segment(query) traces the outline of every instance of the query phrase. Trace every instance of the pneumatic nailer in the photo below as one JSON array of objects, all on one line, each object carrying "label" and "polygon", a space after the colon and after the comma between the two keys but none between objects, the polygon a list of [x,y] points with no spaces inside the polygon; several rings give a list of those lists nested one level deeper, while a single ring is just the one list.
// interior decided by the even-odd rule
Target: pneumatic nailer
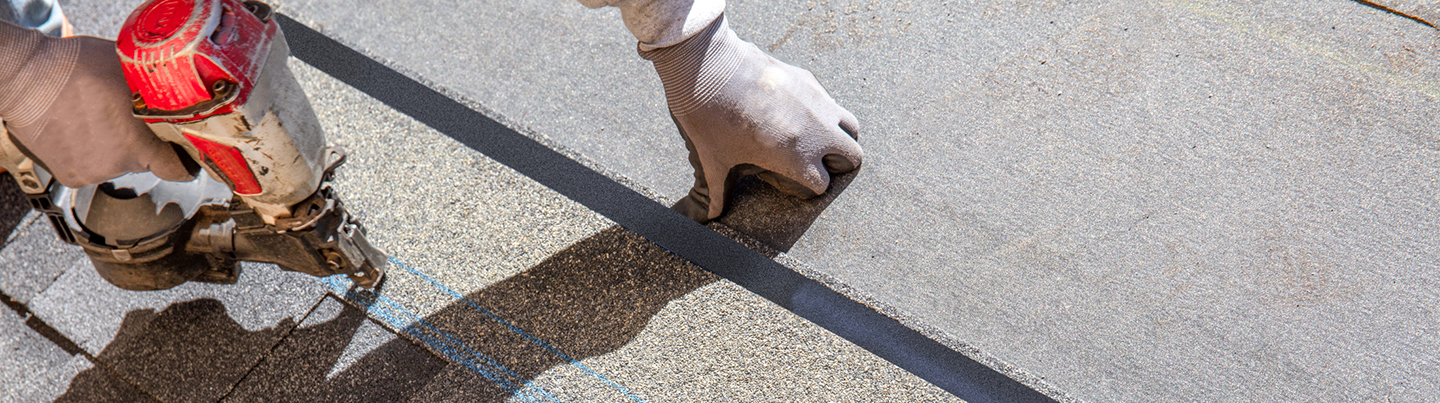
[{"label": "pneumatic nailer", "polygon": [[328,144],[306,96],[286,64],[290,50],[269,6],[257,1],[225,0],[149,0],[127,18],[117,39],[117,52],[133,96],[135,117],[143,119],[157,136],[177,145],[206,171],[191,182],[167,182],[149,173],[129,174],[98,185],[70,188],[58,184],[44,169],[23,156],[0,125],[0,161],[29,197],[32,206],[46,215],[62,240],[82,247],[102,277],[118,287],[131,290],[161,290],[190,281],[233,283],[239,278],[238,261],[273,263],[284,269],[323,277],[342,273],[364,288],[377,286],[388,258],[366,241],[364,229],[343,206],[331,185],[334,172],[346,159],[345,149]]}]

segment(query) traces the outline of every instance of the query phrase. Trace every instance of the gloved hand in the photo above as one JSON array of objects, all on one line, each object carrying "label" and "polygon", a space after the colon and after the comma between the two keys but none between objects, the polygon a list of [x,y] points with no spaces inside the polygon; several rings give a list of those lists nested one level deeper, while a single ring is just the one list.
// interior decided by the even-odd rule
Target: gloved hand
[{"label": "gloved hand", "polygon": [[696,171],[694,188],[674,208],[701,223],[717,218],[724,212],[725,203],[736,177],[753,174],[788,194],[806,198],[817,196],[828,189],[831,174],[848,172],[861,166],[863,153],[857,142],[858,122],[854,115],[836,104],[809,71],[786,64],[765,54],[754,45],[738,38],[721,15],[704,30],[673,46],[640,51],[642,57],[652,61],[662,80],[671,113],[690,151],[690,160]]},{"label": "gloved hand", "polygon": [[124,78],[113,42],[91,37],[53,38],[0,21],[0,117],[18,144],[62,184],[73,187],[97,183],[131,172],[150,171],[165,180],[188,180],[194,177],[182,163],[175,148],[154,135],[142,121],[133,117],[131,95]]}]

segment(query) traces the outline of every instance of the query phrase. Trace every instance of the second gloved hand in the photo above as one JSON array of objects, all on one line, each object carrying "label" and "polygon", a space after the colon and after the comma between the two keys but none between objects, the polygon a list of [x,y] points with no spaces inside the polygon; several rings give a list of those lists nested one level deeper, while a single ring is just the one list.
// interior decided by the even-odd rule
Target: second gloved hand
[{"label": "second gloved hand", "polygon": [[652,61],[663,82],[671,114],[685,139],[696,174],[695,186],[675,209],[702,223],[717,218],[724,212],[726,200],[737,176],[753,174],[784,192],[800,197],[815,197],[829,188],[830,174],[848,172],[861,166],[863,152],[857,141],[858,123],[853,114],[836,104],[810,72],[784,63],[769,56],[752,44],[739,39],[721,16],[704,30],[676,45],[640,52],[643,57]]},{"label": "second gloved hand", "polygon": [[64,185],[74,187],[102,182],[126,173],[150,171],[165,180],[188,180],[194,177],[181,162],[175,148],[154,135],[143,121],[133,116],[131,99],[113,42],[93,37],[53,38],[0,21],[0,118],[21,146]]}]

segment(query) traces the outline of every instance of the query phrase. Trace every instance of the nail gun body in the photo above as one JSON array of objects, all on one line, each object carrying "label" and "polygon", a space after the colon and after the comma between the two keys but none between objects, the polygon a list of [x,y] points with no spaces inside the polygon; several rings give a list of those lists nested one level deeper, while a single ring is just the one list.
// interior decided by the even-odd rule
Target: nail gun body
[{"label": "nail gun body", "polygon": [[237,261],[273,263],[284,269],[319,276],[345,274],[361,287],[376,287],[388,262],[385,254],[367,243],[363,226],[345,208],[332,187],[334,172],[346,159],[345,149],[328,144],[310,104],[286,64],[290,52],[269,5],[255,1],[224,0],[149,0],[127,18],[117,40],[117,51],[134,100],[134,112],[161,138],[179,146],[208,173],[190,182],[165,182],[149,174],[130,174],[105,183],[73,189],[53,183],[39,197],[53,200],[52,219],[62,240],[82,246],[102,276],[119,287],[134,290],[163,290],[188,281],[232,283],[238,279]]}]

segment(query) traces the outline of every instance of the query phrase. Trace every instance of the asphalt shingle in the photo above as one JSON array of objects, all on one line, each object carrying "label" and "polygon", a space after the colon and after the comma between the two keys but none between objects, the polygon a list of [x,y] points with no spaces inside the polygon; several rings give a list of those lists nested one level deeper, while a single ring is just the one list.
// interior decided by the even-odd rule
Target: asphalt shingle
[{"label": "asphalt shingle", "polygon": [[[159,292],[132,292],[113,287],[100,278],[86,260],[72,264],[65,274],[28,306],[32,311],[126,381],[135,385],[148,394],[167,401],[213,400],[223,395],[299,322],[324,294],[317,280],[306,275],[281,271],[272,266],[245,265],[239,284],[228,286],[192,283]],[[61,262],[74,262],[74,256],[61,255],[55,258]]]},{"label": "asphalt shingle", "polygon": [[64,272],[66,265],[51,264],[31,257],[64,254],[65,245],[56,241],[56,235],[50,223],[41,215],[32,211],[24,194],[7,173],[0,177],[0,290],[19,303],[27,303],[44,290]]},{"label": "asphalt shingle", "polygon": [[405,401],[430,382],[447,365],[445,361],[369,319],[364,312],[331,297],[326,299],[245,379],[225,401],[230,402],[264,401]]},{"label": "asphalt shingle", "polygon": [[44,400],[35,394],[47,391],[40,384],[54,382],[53,372],[62,372],[73,357],[23,323],[26,318],[21,317],[13,311],[0,305],[0,401]]}]

